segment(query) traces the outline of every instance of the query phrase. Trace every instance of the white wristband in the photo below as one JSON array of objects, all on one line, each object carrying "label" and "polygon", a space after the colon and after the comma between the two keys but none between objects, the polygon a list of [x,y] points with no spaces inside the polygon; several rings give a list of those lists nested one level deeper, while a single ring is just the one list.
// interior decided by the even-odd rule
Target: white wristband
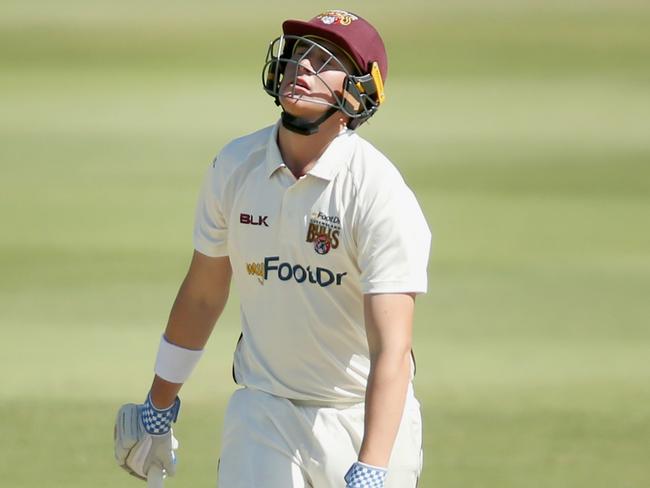
[{"label": "white wristband", "polygon": [[174,383],[184,383],[190,376],[193,370],[203,354],[203,350],[191,350],[173,344],[167,341],[164,335],[161,338],[154,371],[156,375],[167,381]]}]

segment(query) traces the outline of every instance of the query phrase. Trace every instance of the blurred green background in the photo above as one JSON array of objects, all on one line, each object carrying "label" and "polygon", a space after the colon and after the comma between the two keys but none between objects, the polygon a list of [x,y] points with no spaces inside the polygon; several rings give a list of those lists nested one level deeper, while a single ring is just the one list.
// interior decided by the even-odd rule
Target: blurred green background
[{"label": "blurred green background", "polygon": [[[85,1],[33,2],[3,0],[0,10],[0,372],[0,485],[14,488],[144,486],[117,469],[112,458],[112,421],[120,403],[142,400],[150,382],[158,337],[190,258],[194,205],[205,168],[227,140],[272,123],[279,113],[259,85],[266,48],[285,18],[308,18],[327,8],[348,8],[372,20],[385,37],[391,62],[386,105],[361,132],[396,163],[416,192],[436,237],[429,270],[431,292],[418,300],[415,348],[419,360],[416,386],[425,414],[425,466],[420,486],[447,488],[650,487],[650,168],[650,3],[629,1],[376,1],[330,2]],[[209,351],[183,393],[184,408],[176,430],[181,442],[180,473],[168,486],[213,486],[223,410],[231,390],[230,365],[239,324],[235,295],[210,341]]]}]

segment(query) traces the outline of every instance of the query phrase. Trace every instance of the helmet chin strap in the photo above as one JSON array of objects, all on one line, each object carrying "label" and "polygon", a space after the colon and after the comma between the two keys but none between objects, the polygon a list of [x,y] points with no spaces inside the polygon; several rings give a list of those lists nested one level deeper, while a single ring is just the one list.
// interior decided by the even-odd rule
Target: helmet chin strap
[{"label": "helmet chin strap", "polygon": [[283,110],[281,116],[282,123],[285,128],[293,132],[303,135],[312,135],[318,132],[320,125],[328,119],[338,111],[338,107],[330,107],[323,115],[314,121],[310,121],[304,118],[295,116]]}]

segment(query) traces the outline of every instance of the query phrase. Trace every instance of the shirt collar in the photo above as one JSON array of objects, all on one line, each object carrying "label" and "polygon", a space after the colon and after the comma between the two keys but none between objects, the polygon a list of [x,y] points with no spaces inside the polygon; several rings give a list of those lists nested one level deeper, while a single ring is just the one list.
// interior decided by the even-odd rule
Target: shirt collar
[{"label": "shirt collar", "polygon": [[[345,129],[329,145],[313,167],[307,174],[326,180],[331,180],[337,175],[339,171],[351,157],[354,146],[353,141],[354,131]],[[266,151],[266,173],[269,178],[280,168],[286,166],[282,159],[277,140],[277,136],[280,122],[278,121],[272,129],[270,133]]]},{"label": "shirt collar", "polygon": [[266,174],[269,179],[277,169],[286,166],[283,160],[278,146],[277,139],[278,130],[280,121],[278,121],[273,127],[270,133],[266,151]]},{"label": "shirt collar", "polygon": [[353,140],[354,132],[350,130],[344,130],[333,140],[312,168],[308,173],[313,176],[327,180],[332,180],[338,173],[343,166],[350,160],[354,147]]}]

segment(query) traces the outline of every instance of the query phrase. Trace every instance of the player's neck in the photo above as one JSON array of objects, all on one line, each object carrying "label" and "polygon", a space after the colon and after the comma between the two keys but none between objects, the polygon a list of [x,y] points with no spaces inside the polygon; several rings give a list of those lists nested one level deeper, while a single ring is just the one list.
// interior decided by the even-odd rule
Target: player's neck
[{"label": "player's neck", "polygon": [[278,145],[284,162],[297,179],[303,176],[316,164],[319,157],[322,155],[329,145],[339,134],[344,128],[345,121],[335,115],[331,117],[321,124],[317,133],[307,136],[293,132],[281,125],[278,131]]}]

